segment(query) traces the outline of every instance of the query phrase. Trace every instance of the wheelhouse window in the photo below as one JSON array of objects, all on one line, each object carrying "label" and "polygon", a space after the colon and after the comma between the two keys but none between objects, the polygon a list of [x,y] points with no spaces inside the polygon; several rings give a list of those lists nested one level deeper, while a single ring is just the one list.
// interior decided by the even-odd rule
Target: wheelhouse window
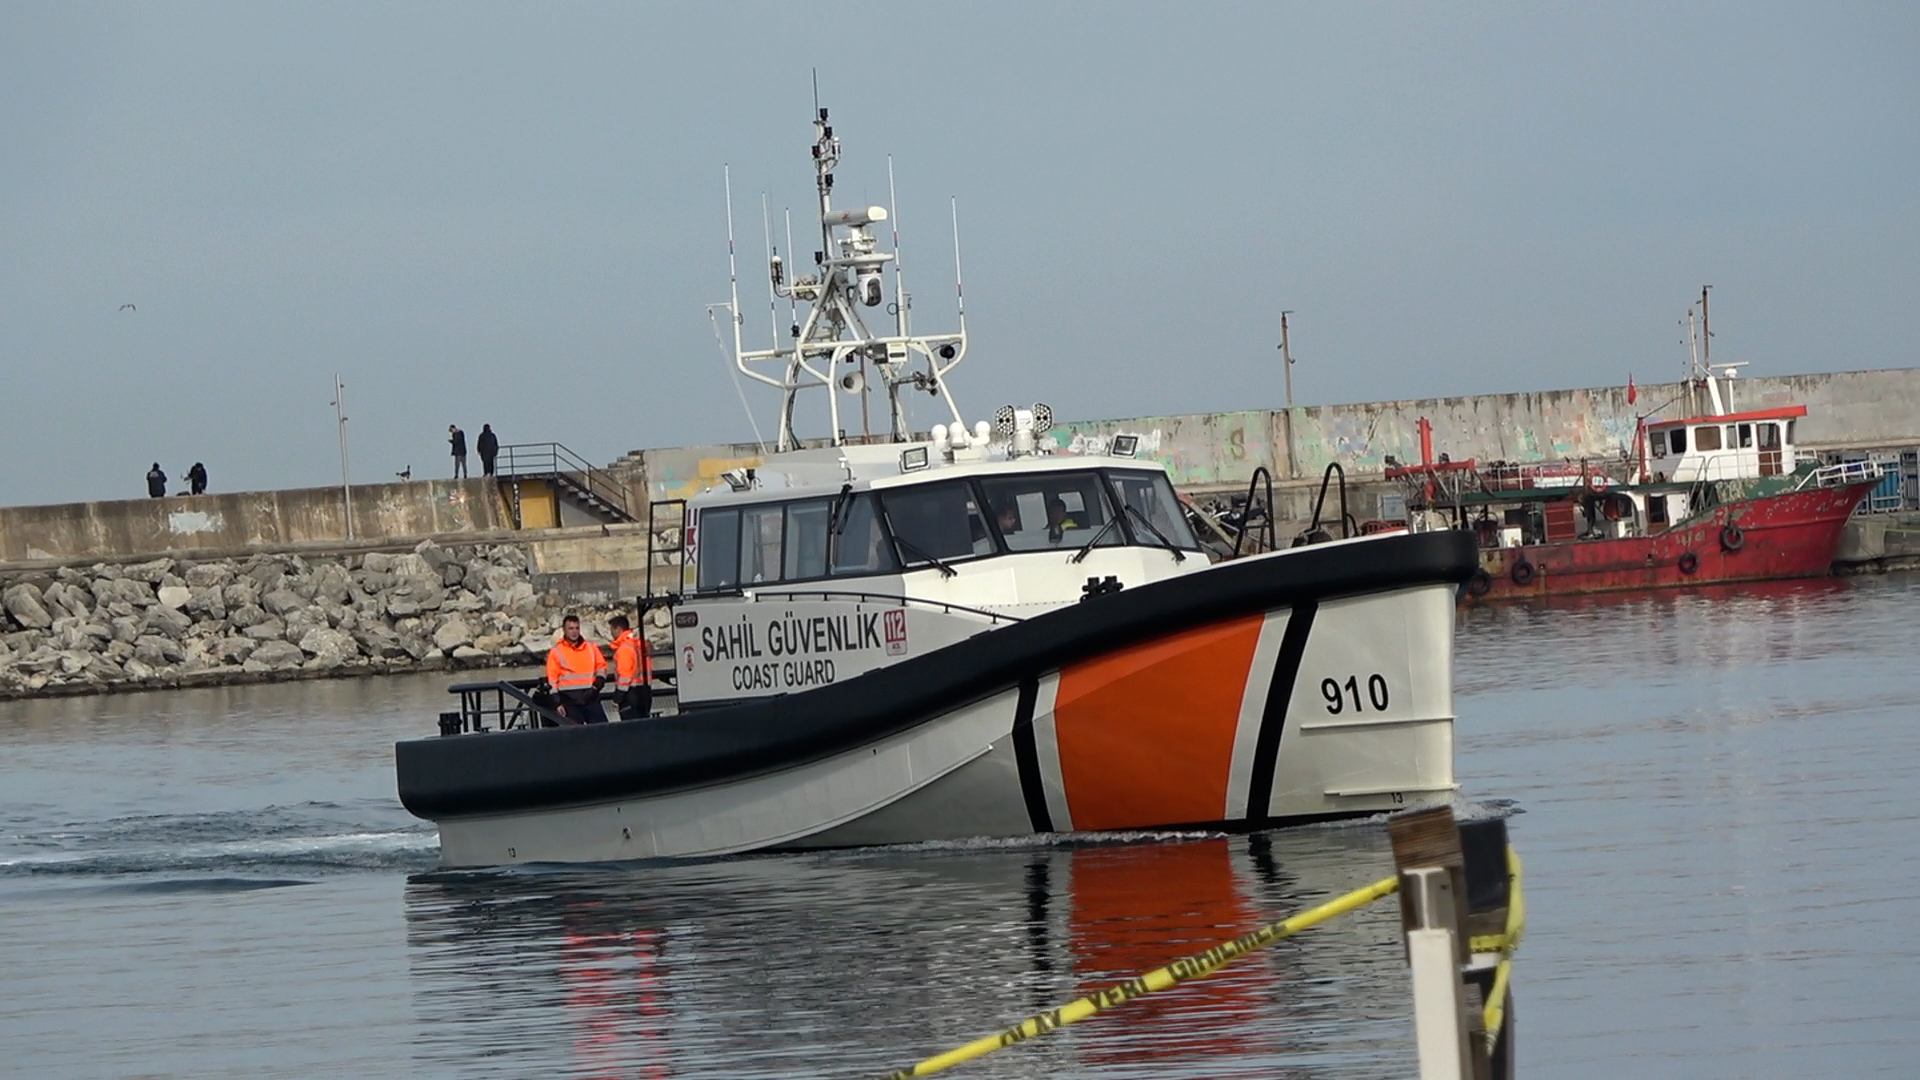
[{"label": "wheelhouse window", "polygon": [[1779,426],[1773,423],[1764,423],[1759,425],[1759,449],[1764,450],[1778,451],[1780,448]]},{"label": "wheelhouse window", "polygon": [[829,520],[833,501],[825,498],[786,504],[783,579],[800,580],[827,576],[827,562],[829,535]]},{"label": "wheelhouse window", "polygon": [[698,521],[698,549],[696,555],[698,566],[698,587],[702,590],[718,590],[736,587],[739,581],[740,513],[738,509],[713,510],[701,510]]},{"label": "wheelhouse window", "polygon": [[1703,451],[1717,450],[1721,448],[1721,430],[1719,426],[1705,426],[1694,429],[1694,434],[1696,449]]},{"label": "wheelhouse window", "polygon": [[782,565],[781,557],[784,520],[784,506],[776,505],[744,508],[741,512],[741,537],[739,582],[743,584],[757,584],[780,581]]},{"label": "wheelhouse window", "polygon": [[1100,475],[1090,472],[1050,472],[982,479],[980,484],[997,529],[1011,552],[1046,550],[1057,547],[1077,548],[1095,540],[1098,546],[1116,546],[1126,543],[1126,536],[1113,521],[1113,511]]},{"label": "wheelhouse window", "polygon": [[830,537],[831,543],[830,571],[833,576],[863,576],[888,572],[897,568],[886,541],[872,494],[851,495],[841,507],[838,531]]},{"label": "wheelhouse window", "polygon": [[1687,452],[1687,439],[1686,428],[1673,428],[1670,434],[1671,451],[1678,456]]},{"label": "wheelhouse window", "polygon": [[1753,444],[1753,436],[1752,425],[1748,423],[1738,424],[1738,447],[1743,448],[1751,448]]},{"label": "wheelhouse window", "polygon": [[880,496],[885,515],[894,537],[900,563],[911,566],[993,553],[994,543],[970,486],[962,480],[921,485],[887,491]]},{"label": "wheelhouse window", "polygon": [[1647,517],[1649,524],[1663,525],[1668,523],[1667,506],[1667,497],[1663,494],[1649,495],[1647,502]]},{"label": "wheelhouse window", "polygon": [[1656,432],[1648,439],[1652,458],[1661,459],[1667,456],[1668,442],[1665,432]]},{"label": "wheelhouse window", "polygon": [[1159,544],[1194,550],[1200,548],[1165,473],[1117,471],[1111,474],[1127,524],[1140,543],[1151,545]]}]

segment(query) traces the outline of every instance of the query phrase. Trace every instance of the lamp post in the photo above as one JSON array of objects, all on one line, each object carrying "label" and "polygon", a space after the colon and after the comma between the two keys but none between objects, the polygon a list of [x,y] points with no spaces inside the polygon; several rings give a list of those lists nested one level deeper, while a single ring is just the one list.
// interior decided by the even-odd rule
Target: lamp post
[{"label": "lamp post", "polygon": [[354,539],[353,517],[349,476],[346,428],[347,417],[344,412],[344,385],[337,372],[335,378],[335,397],[333,403],[335,411],[342,471],[343,502],[346,537],[349,541]]},{"label": "lamp post", "polygon": [[1298,472],[1294,455],[1293,420],[1293,395],[1291,385],[1291,368],[1294,362],[1290,352],[1288,316],[1294,312],[1283,309],[1280,323],[1281,335],[1279,348],[1282,353],[1285,376],[1286,410],[1285,419],[1285,447],[1287,458],[1287,473],[1290,478],[1298,478]]}]

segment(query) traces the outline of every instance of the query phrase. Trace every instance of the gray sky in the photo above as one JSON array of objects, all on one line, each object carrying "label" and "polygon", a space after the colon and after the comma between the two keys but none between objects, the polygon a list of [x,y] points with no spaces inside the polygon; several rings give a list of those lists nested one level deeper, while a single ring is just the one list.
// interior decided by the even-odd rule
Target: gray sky
[{"label": "gray sky", "polygon": [[[446,473],[445,426],[493,424],[505,442],[559,440],[603,463],[632,448],[750,437],[703,308],[726,297],[722,164],[733,164],[748,329],[765,339],[759,192],[798,210],[810,197],[810,68],[847,149],[837,188],[842,202],[886,202],[886,154],[894,155],[906,272],[921,330],[952,325],[948,197],[959,197],[972,350],[954,385],[971,420],[1003,402],[1044,400],[1075,419],[1280,406],[1277,312],[1292,308],[1299,404],[1556,388],[1676,377],[1684,360],[1676,322],[1705,282],[1714,287],[1715,354],[1772,374],[1914,365],[1920,307],[1920,8],[1910,4],[1305,5],[1301,4],[525,5],[65,5],[0,1],[0,505],[138,496],[155,457],[177,479],[202,459],[217,491],[337,483],[331,376],[347,380],[354,480]],[[772,431],[773,392],[748,388],[762,428]]]}]

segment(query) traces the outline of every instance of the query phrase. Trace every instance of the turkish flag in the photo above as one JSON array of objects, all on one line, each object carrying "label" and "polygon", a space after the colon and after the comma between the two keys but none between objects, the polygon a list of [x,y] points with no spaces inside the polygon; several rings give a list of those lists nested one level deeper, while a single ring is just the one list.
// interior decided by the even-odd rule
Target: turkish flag
[{"label": "turkish flag", "polygon": [[1637,392],[1631,373],[1629,379],[1626,385],[1626,400],[1629,405],[1633,404],[1637,398]]}]

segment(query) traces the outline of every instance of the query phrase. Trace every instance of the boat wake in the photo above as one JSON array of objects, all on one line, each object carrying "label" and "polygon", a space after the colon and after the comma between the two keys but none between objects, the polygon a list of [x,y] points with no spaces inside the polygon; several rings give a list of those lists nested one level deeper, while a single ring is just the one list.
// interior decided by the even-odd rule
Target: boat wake
[{"label": "boat wake", "polygon": [[359,806],[312,802],[253,810],[174,815],[142,815],[19,830],[0,838],[0,878],[66,879],[75,883],[111,878],[174,878],[128,883],[142,891],[228,891],[300,883],[284,879],[287,874],[321,874],[383,869],[416,870],[434,865],[439,847],[433,826],[407,821],[387,806]]}]

